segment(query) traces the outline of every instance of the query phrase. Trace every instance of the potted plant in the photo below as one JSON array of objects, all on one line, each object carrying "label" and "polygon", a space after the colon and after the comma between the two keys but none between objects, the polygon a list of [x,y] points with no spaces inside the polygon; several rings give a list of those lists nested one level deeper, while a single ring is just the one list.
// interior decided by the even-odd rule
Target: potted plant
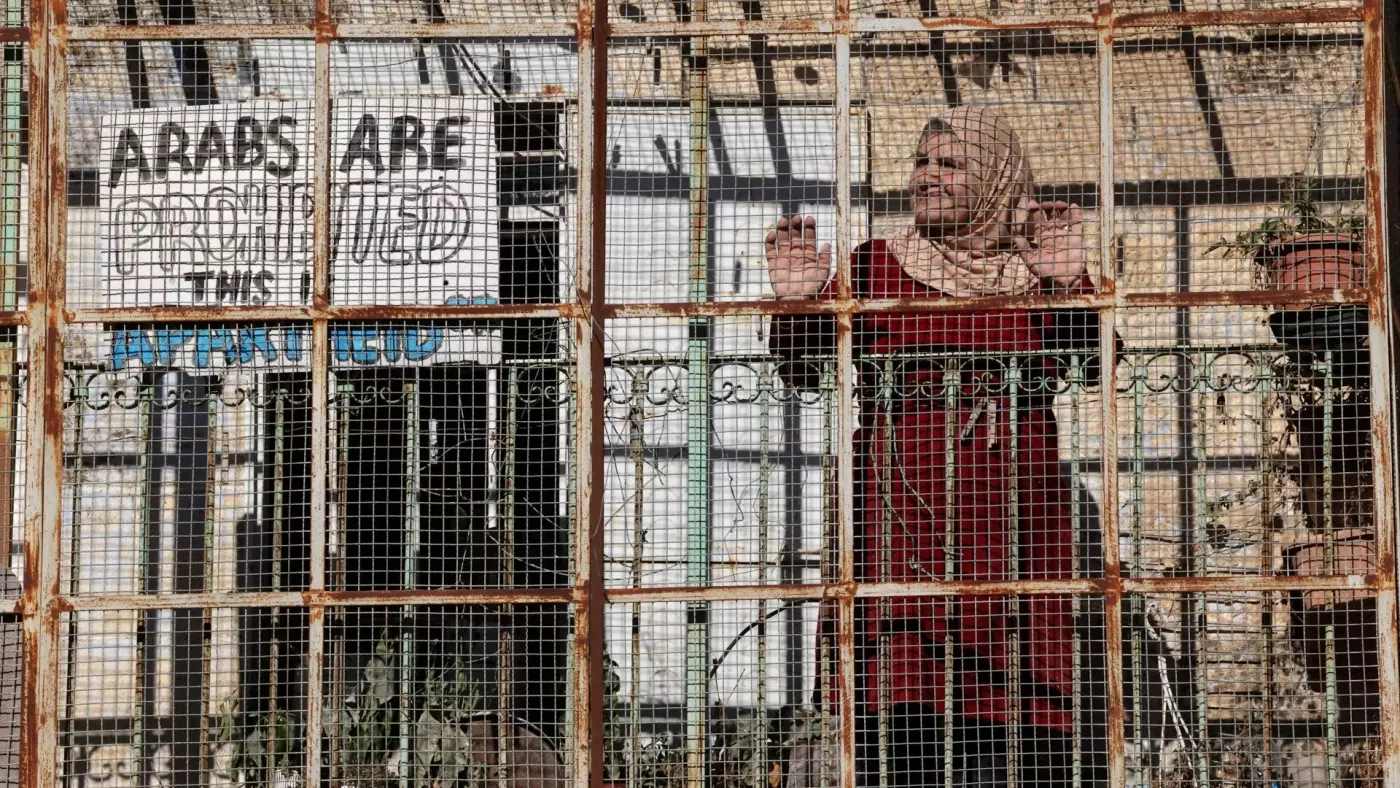
[{"label": "potted plant", "polygon": [[1221,238],[1206,251],[1234,252],[1254,261],[1265,285],[1273,289],[1285,291],[1344,288],[1363,285],[1365,280],[1364,248],[1365,232],[1365,216],[1338,212],[1330,216],[1324,215],[1315,196],[1317,181],[1297,173],[1285,182],[1283,199],[1279,213],[1231,239]]},{"label": "potted plant", "polygon": [[[1317,180],[1297,173],[1286,181],[1279,213],[1231,239],[1221,238],[1207,250],[1207,254],[1218,252],[1237,255],[1254,261],[1256,274],[1266,288],[1287,292],[1355,287],[1365,284],[1365,217],[1342,212],[1325,215],[1316,198]],[[1304,351],[1332,350],[1353,351],[1365,345],[1367,334],[1367,311],[1364,305],[1307,307],[1282,306],[1271,314],[1268,322],[1276,338],[1291,350]],[[1364,374],[1370,371],[1353,367],[1351,373]]]}]

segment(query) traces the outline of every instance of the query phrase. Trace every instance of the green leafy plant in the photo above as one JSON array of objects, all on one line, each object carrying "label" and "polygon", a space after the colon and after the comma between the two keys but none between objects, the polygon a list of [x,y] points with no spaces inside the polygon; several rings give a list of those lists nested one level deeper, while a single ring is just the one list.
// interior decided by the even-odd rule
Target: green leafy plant
[{"label": "green leafy plant", "polygon": [[386,633],[382,634],[375,647],[375,654],[366,665],[356,690],[345,698],[340,712],[341,736],[341,756],[345,765],[352,771],[373,771],[372,767],[385,767],[392,752],[397,748],[396,721],[399,678],[394,646],[397,642]]},{"label": "green leafy plant", "polygon": [[367,662],[355,691],[345,697],[338,719],[327,720],[328,725],[340,723],[341,753],[348,777],[370,783],[388,777],[391,770],[400,775],[406,769],[418,785],[454,785],[473,768],[482,766],[472,753],[481,749],[470,734],[474,719],[481,717],[483,690],[461,656],[455,656],[441,666],[429,670],[415,703],[419,711],[408,727],[409,763],[393,763],[400,750],[400,716],[404,703],[404,681],[398,639],[386,629],[377,642],[374,656]]},{"label": "green leafy plant", "polygon": [[275,782],[279,775],[293,774],[298,767],[292,762],[293,754],[301,750],[305,734],[304,723],[300,716],[284,711],[252,719],[240,712],[236,700],[229,700],[222,705],[219,712],[219,725],[216,740],[221,749],[228,746],[229,758],[227,768],[216,771],[218,775],[227,782],[255,785]]},{"label": "green leafy plant", "polygon": [[1317,233],[1347,234],[1359,238],[1363,237],[1365,229],[1365,217],[1353,214],[1339,213],[1330,216],[1324,215],[1315,195],[1318,185],[1317,179],[1297,172],[1285,181],[1283,200],[1278,214],[1264,220],[1254,227],[1236,235],[1232,239],[1222,238],[1208,248],[1207,253],[1217,252],[1234,253],[1257,260],[1260,253],[1273,244],[1294,236]]},{"label": "green leafy plant", "polygon": [[620,781],[626,779],[627,753],[627,745],[630,727],[627,711],[620,701],[621,685],[617,662],[604,652],[604,779],[610,781]]}]

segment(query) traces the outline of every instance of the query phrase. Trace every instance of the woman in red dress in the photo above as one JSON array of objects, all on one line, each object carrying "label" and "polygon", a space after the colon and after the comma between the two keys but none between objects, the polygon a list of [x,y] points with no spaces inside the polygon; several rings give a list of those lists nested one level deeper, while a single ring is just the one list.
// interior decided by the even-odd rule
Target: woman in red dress
[{"label": "woman in red dress", "polygon": [[[1060,468],[1052,400],[1059,378],[1074,368],[1085,382],[1096,371],[1097,316],[1089,310],[1055,312],[991,311],[861,314],[853,325],[861,420],[855,436],[856,571],[859,581],[904,583],[939,580],[1065,579],[1075,577],[1075,547],[1071,484]],[[1103,741],[1086,733],[1094,698],[1105,694],[1099,681],[1081,687],[1079,754],[1074,756],[1075,615],[1069,597],[923,596],[858,602],[856,622],[858,738],[862,783],[908,786],[1068,785],[1075,764],[1084,786],[1102,780]],[[1033,200],[1031,171],[1013,131],[994,113],[964,107],[926,125],[909,181],[914,223],[896,238],[866,242],[852,254],[852,284],[856,298],[929,298],[1089,292],[1079,206]],[[770,278],[778,299],[833,298],[830,246],[817,247],[813,218],[781,219],[766,240]],[[789,360],[779,370],[787,385],[806,389],[820,384],[816,360],[835,356],[834,320],[826,316],[774,316],[770,349]]]}]

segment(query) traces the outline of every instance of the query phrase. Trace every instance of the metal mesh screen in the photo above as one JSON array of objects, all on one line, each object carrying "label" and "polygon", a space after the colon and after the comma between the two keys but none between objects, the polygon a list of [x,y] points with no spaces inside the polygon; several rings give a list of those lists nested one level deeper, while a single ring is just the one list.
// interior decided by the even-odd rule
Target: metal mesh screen
[{"label": "metal mesh screen", "polygon": [[637,788],[1366,787],[1398,784],[1393,449],[1381,2],[788,1],[584,2],[80,0],[7,6],[0,41],[0,617],[0,782],[47,788],[443,788],[588,785]]}]

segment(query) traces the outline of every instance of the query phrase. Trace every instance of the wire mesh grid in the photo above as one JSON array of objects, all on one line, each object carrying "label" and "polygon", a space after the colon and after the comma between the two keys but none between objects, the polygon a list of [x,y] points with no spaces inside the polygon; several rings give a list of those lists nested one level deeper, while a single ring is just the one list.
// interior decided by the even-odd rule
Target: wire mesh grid
[{"label": "wire mesh grid", "polygon": [[1102,600],[1067,596],[955,597],[862,599],[864,627],[857,634],[857,771],[873,784],[955,786],[1011,784],[1036,786],[1103,785],[1107,782],[1106,670]]},{"label": "wire mesh grid", "polygon": [[[1314,318],[1305,311],[1230,311],[1147,310],[1124,314],[1123,333],[1143,337],[1141,349],[1124,354],[1118,383],[1120,455],[1131,459],[1119,465],[1120,486],[1130,501],[1123,530],[1133,545],[1124,558],[1133,573],[1178,575],[1291,573],[1367,575],[1375,571],[1369,352],[1356,342],[1296,344],[1298,322]],[[1352,309],[1347,318],[1364,319]]]},{"label": "wire mesh grid", "polygon": [[1319,604],[1303,602],[1298,592],[1267,592],[1259,594],[1193,594],[1132,596],[1124,604],[1136,624],[1125,644],[1124,682],[1127,713],[1128,768],[1131,780],[1163,785],[1198,785],[1210,780],[1299,785],[1380,785],[1376,721],[1379,710],[1373,620],[1375,598],[1349,599],[1344,593]]},{"label": "wire mesh grid", "polygon": [[388,2],[371,2],[367,0],[331,0],[331,16],[336,22],[361,24],[448,23],[545,24],[573,22],[577,19],[578,3],[561,0],[528,0],[518,3],[495,3],[478,0],[392,0]]},{"label": "wire mesh grid", "polygon": [[134,26],[156,26],[189,24],[256,25],[309,23],[314,17],[314,3],[309,0],[274,0],[264,3],[244,3],[221,0],[124,0],[114,3],[104,3],[93,0],[79,0],[68,6],[71,24],[78,26],[113,25]]},{"label": "wire mesh grid", "polygon": [[[0,437],[0,491],[0,549],[5,552],[0,564],[0,599],[12,602],[20,597],[25,576],[26,540],[25,522],[26,502],[26,479],[31,478],[27,449],[29,444],[28,417],[28,373],[27,332],[23,326],[0,331]],[[5,652],[0,660],[18,657],[12,652]]]},{"label": "wire mesh grid", "polygon": [[19,647],[21,639],[22,621],[19,615],[7,615],[0,619],[0,783],[16,786],[20,785],[20,749],[21,699],[25,684],[25,666]]},{"label": "wire mesh grid", "polygon": [[304,370],[311,351],[308,326],[202,324],[182,326],[77,327],[69,333],[70,364],[65,390],[65,443],[70,461],[64,477],[64,524],[61,579],[66,594],[81,595],[294,591],[306,588],[310,545],[310,375]]},{"label": "wire mesh grid", "polygon": [[995,19],[999,21],[1053,17],[1086,17],[1095,10],[1093,4],[1079,0],[959,0],[954,2],[934,3],[927,0],[858,0],[851,3],[852,12],[868,17],[879,18],[932,18],[941,16]]},{"label": "wire mesh grid", "polygon": [[327,760],[335,784],[378,785],[408,780],[412,784],[563,786],[566,782],[570,737],[562,723],[568,688],[566,680],[571,621],[566,605],[505,605],[493,606],[459,605],[372,608],[350,607],[331,610],[326,635],[326,716]]},{"label": "wire mesh grid", "polygon": [[[852,150],[852,182],[860,184],[862,171],[869,171],[868,219],[856,212],[851,242],[899,238],[919,223],[953,223],[957,215],[935,215],[941,203],[1003,186],[997,178],[1012,178],[1019,197],[1027,198],[1024,220],[998,230],[1009,238],[1023,232],[1032,244],[1053,239],[1040,233],[1057,227],[1053,220],[1077,221],[1091,273],[1098,267],[1097,179],[1099,174],[1099,90],[1090,76],[1096,71],[1097,43],[1082,31],[1031,29],[1013,31],[995,30],[866,33],[851,41],[851,100],[861,102],[870,123],[869,152]],[[1006,143],[1006,156],[994,156],[992,147]],[[959,135],[967,140],[966,150],[951,140]],[[919,291],[869,295],[923,295]],[[939,175],[945,164],[952,172]]]},{"label": "wire mesh grid", "polygon": [[[758,300],[769,294],[764,257],[765,236],[778,217],[810,213],[824,218],[818,233],[824,243],[835,242],[835,176],[834,60],[827,40],[812,36],[766,35],[755,38],[621,39],[610,49],[608,90],[611,100],[607,123],[609,300],[617,303]],[[851,130],[852,144],[859,149],[862,135]]]},{"label": "wire mesh grid", "polygon": [[[570,489],[573,482],[570,429],[574,399],[568,344],[557,320],[534,321],[337,324],[333,328],[330,413],[329,560],[330,588],[354,591],[481,588],[563,588],[571,583]],[[394,343],[404,348],[397,366],[380,366]]]},{"label": "wire mesh grid", "polygon": [[1082,408],[1092,357],[1070,356],[1067,380],[1052,378],[1054,360],[1045,356],[1002,356],[984,352],[952,357],[903,353],[871,358],[860,367],[861,426],[855,437],[860,460],[856,478],[857,532],[854,550],[858,578],[871,582],[906,583],[969,580],[1061,580],[1102,574],[1103,554],[1098,505],[1089,490],[1090,462],[1079,435],[1073,433],[1062,457],[1053,402],[1059,397],[1073,414]]},{"label": "wire mesh grid", "polygon": [[829,548],[833,487],[831,381],[824,391],[800,391],[783,386],[778,373],[779,361],[763,347],[764,322],[748,316],[716,320],[707,341],[696,342],[695,328],[682,320],[624,319],[609,322],[605,430],[605,511],[606,569],[609,584],[630,586],[811,584],[835,578]]},{"label": "wire mesh grid", "polygon": [[[573,40],[542,39],[342,41],[332,50],[332,84],[337,93],[331,131],[333,208],[332,295],[335,304],[484,304],[556,301],[572,290],[571,257],[557,254],[535,255],[502,248],[527,230],[554,231],[556,244],[571,211],[573,100],[577,94],[578,64]],[[516,271],[499,265],[499,261],[525,257]]]},{"label": "wire mesh grid", "polygon": [[65,614],[60,624],[60,714],[64,752],[58,771],[66,782],[88,784],[117,779],[137,784],[284,785],[301,780],[305,773],[305,732],[307,708],[307,613],[301,608],[194,608],[84,611]]},{"label": "wire mesh grid", "polygon": [[292,306],[308,304],[311,289],[313,118],[310,96],[312,50],[290,42],[260,40],[83,42],[70,48],[69,151],[75,177],[70,178],[68,221],[69,303],[82,307],[221,306]]},{"label": "wire mesh grid", "polygon": [[[1286,25],[1266,34],[1260,28],[1188,27],[1166,36],[1158,29],[1115,38],[1114,91],[1115,178],[1135,185],[1126,203],[1161,204],[1146,194],[1156,191],[1179,191],[1172,214],[1127,212],[1118,222],[1121,237],[1118,263],[1126,289],[1149,291],[1299,290],[1366,285],[1362,251],[1366,234],[1362,109],[1364,97],[1359,25]],[[1337,265],[1317,265],[1319,257],[1339,260]],[[1292,54],[1302,48],[1311,53],[1304,59]]]},{"label": "wire mesh grid", "polygon": [[[1238,10],[1233,1],[1096,8],[1074,3],[852,4],[853,24],[828,3],[617,3],[602,78],[587,86],[594,43],[559,30],[588,16],[565,4],[336,3],[305,39],[76,41],[68,45],[68,307],[296,307],[298,323],[78,323],[66,332],[59,564],[60,776],[70,783],[412,786],[561,784],[597,761],[605,783],[639,786],[1105,785],[1118,742],[1130,785],[1379,786],[1378,588],[1388,547],[1371,437],[1370,369],[1364,272],[1377,227],[1363,113],[1378,75],[1363,73],[1365,9],[1332,13],[1328,23],[1253,23],[1298,3],[1251,4],[1250,24],[1103,30],[1116,12]],[[311,5],[162,3],[73,6],[74,24],[307,23]],[[520,37],[364,39],[333,24],[517,24]],[[603,237],[605,303],[574,279],[594,232]],[[150,594],[227,594],[236,608],[161,609]],[[239,191],[184,214],[169,207],[183,188]],[[1191,307],[1186,296],[1249,292],[1253,306]],[[606,222],[586,227],[585,184],[602,185]],[[1100,331],[1110,298],[1178,298],[1173,308],[1115,307]],[[23,512],[24,443],[15,442],[13,511]],[[22,361],[13,366],[15,428],[24,423]],[[1282,304],[1340,287],[1327,309]],[[597,107],[606,104],[605,146],[589,152]],[[1057,15],[1077,24],[999,27],[1000,22]],[[582,546],[601,558],[602,578],[583,581]],[[314,178],[317,140],[329,147],[330,179]],[[603,607],[584,650],[573,627]],[[685,36],[690,22],[718,23],[719,35]],[[854,305],[841,299],[846,250]]]},{"label": "wire mesh grid", "polygon": [[[838,679],[832,663],[837,648],[832,631],[818,635],[818,604],[812,600],[791,599],[786,601],[736,600],[714,603],[701,612],[691,603],[665,602],[608,605],[604,687],[604,772],[609,781],[630,786],[678,786],[686,784],[689,769],[702,769],[710,785],[743,786],[774,784],[814,786],[838,784],[840,722],[836,710]],[[709,656],[695,671],[692,642],[708,637]],[[697,629],[702,618],[707,630]]]},{"label": "wire mesh grid", "polygon": [[[28,238],[24,230],[30,218],[28,171],[26,165],[29,142],[29,48],[27,44],[10,41],[3,44],[3,60],[0,64],[0,141],[0,311],[11,312],[24,308],[27,302],[28,276]],[[22,25],[26,19],[24,7],[11,4],[5,11],[5,26]]]}]

